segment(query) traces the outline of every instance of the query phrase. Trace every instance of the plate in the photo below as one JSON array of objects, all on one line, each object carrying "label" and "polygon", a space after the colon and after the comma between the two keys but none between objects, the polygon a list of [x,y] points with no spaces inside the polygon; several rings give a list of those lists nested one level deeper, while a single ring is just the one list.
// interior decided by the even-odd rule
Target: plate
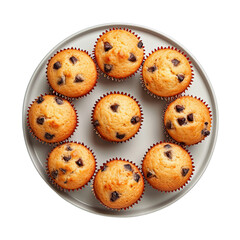
[{"label": "plate", "polygon": [[[204,172],[209,162],[213,152],[217,137],[218,123],[218,114],[216,98],[213,89],[207,76],[203,69],[191,53],[184,47],[171,38],[160,32],[139,25],[131,24],[114,23],[95,26],[76,33],[62,41],[49,52],[40,63],[33,74],[26,91],[23,106],[23,130],[26,146],[33,163],[41,176],[51,188],[63,198],[69,202],[82,209],[95,213],[110,216],[126,217],[146,214],[163,208],[171,204],[179,199],[187,193],[197,182]],[[46,174],[45,167],[46,158],[52,147],[40,143],[31,136],[27,127],[26,118],[28,106],[35,98],[41,94],[50,92],[46,79],[46,65],[48,60],[57,50],[74,47],[84,49],[92,53],[95,42],[99,35],[107,29],[117,27],[131,29],[139,35],[143,41],[146,55],[154,49],[160,46],[172,46],[181,50],[186,53],[192,62],[194,74],[194,80],[192,85],[186,93],[192,95],[202,98],[208,103],[212,111],[212,119],[213,121],[211,133],[202,143],[189,147],[189,149],[194,159],[195,171],[191,181],[182,190],[169,193],[164,193],[156,191],[146,183],[145,192],[142,199],[138,204],[127,210],[115,211],[107,209],[100,204],[95,198],[91,190],[92,181],[82,190],[71,192],[64,192],[57,189],[51,184]],[[149,95],[143,89],[140,82],[140,72],[133,77],[121,82],[115,82],[100,76],[97,85],[91,94],[73,102],[79,114],[79,125],[76,131],[70,140],[83,142],[95,151],[99,167],[107,160],[114,157],[119,157],[131,160],[140,166],[144,155],[147,150],[152,144],[165,139],[162,120],[163,110],[166,104],[165,100],[156,99]],[[136,137],[127,142],[119,144],[113,144],[103,140],[98,137],[93,130],[91,122],[91,112],[97,99],[105,93],[111,91],[120,91],[129,93],[139,101],[143,109],[144,119],[142,128]]]}]

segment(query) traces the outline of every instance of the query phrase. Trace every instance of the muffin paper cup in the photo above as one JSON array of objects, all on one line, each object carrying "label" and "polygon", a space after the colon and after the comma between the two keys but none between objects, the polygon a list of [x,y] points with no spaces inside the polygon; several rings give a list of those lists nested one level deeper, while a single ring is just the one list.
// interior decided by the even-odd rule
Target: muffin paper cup
[{"label": "muffin paper cup", "polygon": [[107,206],[103,203],[101,201],[97,196],[94,190],[94,186],[95,178],[99,170],[100,170],[108,163],[114,160],[120,160],[128,162],[132,164],[137,167],[143,178],[144,181],[144,176],[141,170],[141,168],[140,168],[136,165],[137,164],[133,162],[125,159],[126,158],[119,158],[115,157],[117,158],[112,158],[108,160],[101,166],[100,167],[97,171],[94,178],[93,183],[91,187],[92,187],[92,192],[97,200],[99,201],[101,205],[110,210],[117,211],[126,210],[133,207],[133,205],[137,205],[142,199],[143,196],[145,192],[145,185],[144,183],[144,187],[141,195],[138,200],[129,206],[124,208],[118,208],[120,209],[115,208],[111,208]]},{"label": "muffin paper cup", "polygon": [[145,58],[145,48],[143,44],[143,60],[141,64],[137,70],[132,74],[124,78],[118,78],[112,77],[103,72],[98,65],[96,59],[95,51],[96,45],[99,39],[106,33],[113,30],[123,30],[127,31],[131,33],[138,38],[139,41],[142,41],[140,37],[134,32],[130,29],[126,28],[111,28],[107,30],[106,30],[100,34],[95,43],[94,48],[92,53],[93,57],[94,60],[97,66],[97,69],[100,75],[103,76],[108,79],[113,80],[111,81],[121,82],[134,76],[141,68]]},{"label": "muffin paper cup", "polygon": [[[96,101],[92,110],[91,117],[91,122],[93,126],[93,128],[96,134],[102,139],[115,144],[122,143],[126,142],[136,137],[136,136],[139,132],[142,127],[142,125],[144,118],[143,114],[142,107],[137,99],[132,96],[129,94],[122,92],[116,91],[112,92],[112,91],[105,94],[104,94]],[[127,96],[132,98],[138,104],[141,114],[141,120],[140,125],[137,132],[130,138],[123,141],[111,141],[103,137],[97,130],[94,126],[94,122],[93,118],[94,112],[96,106],[99,102],[100,100],[109,95],[111,95],[112,94],[119,94]]]},{"label": "muffin paper cup", "polygon": [[[78,115],[77,110],[76,110],[74,105],[70,101],[70,103],[74,110],[76,114],[77,122],[76,120],[76,125],[73,131],[69,137],[59,142],[56,142],[52,143],[46,142],[42,140],[36,136],[31,128],[29,121],[29,111],[32,105],[38,98],[38,97],[30,104],[30,105],[27,110],[27,126],[30,132],[33,137],[34,138],[40,142],[40,143],[45,144],[52,146],[63,143],[63,142],[67,140],[73,135],[76,130],[76,127],[77,129],[79,123],[78,118],[79,118]],[[51,95],[56,96],[56,95],[45,93],[46,94],[41,94],[39,97],[43,97],[47,95]]]},{"label": "muffin paper cup", "polygon": [[[84,97],[88,95],[93,91],[97,84],[99,76],[98,65],[97,67],[96,62],[93,58],[88,52],[88,51],[78,48],[75,48],[71,47],[72,48],[65,48],[58,51],[49,59],[47,63],[46,70],[45,75],[46,73],[46,79],[51,92],[53,94],[63,98],[69,101],[71,101],[79,99]],[[49,63],[54,56],[61,52],[65,50],[72,50],[70,49],[78,50],[87,53],[87,54],[93,61],[95,65],[97,73],[97,78],[95,83],[93,87],[90,91],[85,94],[78,97],[69,97],[62,94],[53,89],[48,79],[47,72],[48,67]]]},{"label": "muffin paper cup", "polygon": [[[149,90],[147,88],[145,85],[143,77],[143,68],[141,68],[141,73],[140,82],[144,90],[151,96],[155,98],[167,101],[171,101],[173,99],[182,96],[180,95],[186,92],[192,84],[193,82],[194,76],[192,63],[187,55],[182,51],[174,47],[169,46],[167,47],[162,47],[162,46],[155,49],[151,51],[153,52],[150,52],[143,62],[145,62],[145,61],[150,55],[159,50],[166,49],[176,50],[177,51],[185,56],[189,63],[191,68],[191,71],[192,75],[191,80],[188,86],[181,92],[177,94],[172,96],[166,97],[159,96],[153,93]],[[142,65],[143,67],[143,64]]]},{"label": "muffin paper cup", "polygon": [[196,145],[204,141],[206,137],[200,141],[194,144],[189,145],[182,142],[179,142],[172,138],[169,134],[164,123],[164,117],[167,109],[169,105],[177,99],[181,97],[189,96],[199,100],[207,107],[210,115],[211,121],[210,134],[211,132],[211,130],[213,121],[212,116],[212,112],[208,104],[202,99],[192,95],[181,95],[180,97],[176,97],[171,99],[171,100],[165,107],[162,117],[163,126],[163,130],[164,134],[169,142],[174,143],[184,148],[185,149],[190,146]]},{"label": "muffin paper cup", "polygon": [[144,178],[148,184],[148,185],[157,190],[160,192],[168,193],[173,192],[174,192],[178,191],[182,189],[191,181],[193,174],[193,173],[195,170],[194,161],[192,156],[188,149],[187,149],[183,147],[182,147],[189,155],[191,159],[192,163],[192,172],[190,176],[186,182],[180,187],[174,190],[168,191],[163,191],[158,189],[151,185],[145,177],[143,173],[143,162],[148,152],[155,146],[162,143],[172,143],[174,142],[166,141],[160,141],[156,143],[155,143],[149,147],[147,151],[146,151],[144,156],[142,160],[141,166],[141,170]]},{"label": "muffin paper cup", "polygon": [[[97,165],[97,159],[95,154],[93,150],[83,143],[81,143],[77,141],[65,141],[55,146],[54,147],[49,153],[48,155],[45,163],[46,173],[49,179],[49,180],[58,190],[66,192],[75,191],[76,191],[80,190],[84,188],[91,182],[94,177],[96,173]],[[52,178],[48,168],[48,160],[51,153],[55,148],[64,144],[66,144],[67,143],[75,143],[80,144],[87,148],[93,155],[95,160],[95,169],[93,174],[88,182],[82,186],[78,188],[74,189],[70,189],[64,188],[57,184]]]}]

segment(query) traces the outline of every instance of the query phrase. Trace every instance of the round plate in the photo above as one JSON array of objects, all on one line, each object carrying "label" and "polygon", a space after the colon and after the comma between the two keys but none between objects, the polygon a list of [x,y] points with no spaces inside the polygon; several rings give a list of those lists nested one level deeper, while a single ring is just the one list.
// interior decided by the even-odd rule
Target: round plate
[{"label": "round plate", "polygon": [[[115,216],[134,216],[141,215],[155,211],[167,206],[174,202],[186,194],[197,182],[205,170],[210,160],[216,142],[218,125],[218,115],[216,99],[208,77],[198,62],[187,49],[166,35],[142,26],[127,24],[107,24],[92,27],[79,32],[69,37],[60,43],[47,54],[36,69],[31,79],[27,88],[23,105],[23,129],[26,145],[30,156],[38,172],[51,188],[63,198],[76,206],[91,212],[101,214]],[[57,189],[51,184],[46,174],[45,167],[46,158],[51,149],[48,145],[40,143],[32,137],[28,130],[26,120],[27,110],[31,102],[40,94],[49,93],[49,87],[46,80],[46,65],[48,60],[57,50],[74,47],[84,49],[92,53],[95,42],[99,35],[107,29],[117,27],[131,29],[139,35],[143,41],[146,55],[156,48],[162,46],[166,47],[171,46],[178,48],[187,54],[193,66],[194,74],[194,80],[192,85],[186,93],[192,95],[202,98],[208,103],[212,111],[212,117],[213,121],[211,133],[202,143],[189,147],[189,149],[194,159],[195,171],[191,181],[182,190],[169,193],[162,193],[155,190],[146,183],[145,192],[142,199],[138,204],[127,210],[116,211],[107,209],[100,204],[95,198],[91,190],[92,181],[82,190],[71,192],[64,192]],[[91,94],[73,102],[79,114],[79,125],[75,133],[70,139],[84,143],[94,150],[97,157],[98,166],[110,158],[119,157],[131,160],[140,166],[144,155],[147,150],[152,144],[165,139],[162,120],[163,110],[166,103],[164,100],[156,99],[147,94],[143,89],[140,83],[140,74],[138,73],[133,77],[121,82],[115,82],[100,76],[97,85]],[[144,117],[142,128],[136,137],[127,142],[120,144],[113,144],[103,140],[98,137],[93,130],[91,122],[91,114],[95,101],[105,93],[111,91],[122,91],[128,93],[137,98],[142,106]]]}]

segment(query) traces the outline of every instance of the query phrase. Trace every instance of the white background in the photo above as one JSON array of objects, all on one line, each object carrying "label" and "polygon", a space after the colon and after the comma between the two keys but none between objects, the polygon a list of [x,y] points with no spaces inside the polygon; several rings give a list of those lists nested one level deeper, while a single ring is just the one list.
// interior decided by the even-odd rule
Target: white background
[{"label": "white background", "polygon": [[[240,61],[240,18],[238,2],[233,0],[223,1],[189,1],[180,0],[162,1],[131,1],[127,0],[95,1],[23,1],[1,1],[1,12],[0,16],[1,32],[0,44],[1,53],[0,58],[1,100],[1,158],[0,176],[1,186],[0,239],[95,239],[193,239],[240,239],[239,226],[240,203],[239,190],[240,178],[239,133],[240,107],[239,103]],[[141,24],[158,30],[172,37],[185,46],[199,61],[207,73],[212,83],[218,100],[220,124],[217,144],[211,161],[204,175],[193,189],[181,199],[172,205],[160,211],[145,216],[119,219],[101,216],[89,213],[75,207],[59,197],[55,192],[50,189],[37,172],[32,163],[26,149],[22,132],[22,104],[25,91],[30,78],[34,70],[43,57],[58,43],[71,34],[90,26],[109,22],[121,22]]]}]

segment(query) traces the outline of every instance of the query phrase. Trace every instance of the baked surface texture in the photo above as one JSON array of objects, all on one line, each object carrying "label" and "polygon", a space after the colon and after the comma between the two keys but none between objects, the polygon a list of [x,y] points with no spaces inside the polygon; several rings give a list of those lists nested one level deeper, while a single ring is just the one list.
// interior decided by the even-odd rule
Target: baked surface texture
[{"label": "baked surface texture", "polygon": [[169,49],[161,49],[154,52],[149,56],[148,56],[143,65],[142,71],[142,75],[145,86],[149,91],[156,95],[163,97],[170,97],[178,94],[184,91],[189,85],[191,81],[192,77],[192,73],[190,64],[185,56],[181,53],[175,50]]}]

